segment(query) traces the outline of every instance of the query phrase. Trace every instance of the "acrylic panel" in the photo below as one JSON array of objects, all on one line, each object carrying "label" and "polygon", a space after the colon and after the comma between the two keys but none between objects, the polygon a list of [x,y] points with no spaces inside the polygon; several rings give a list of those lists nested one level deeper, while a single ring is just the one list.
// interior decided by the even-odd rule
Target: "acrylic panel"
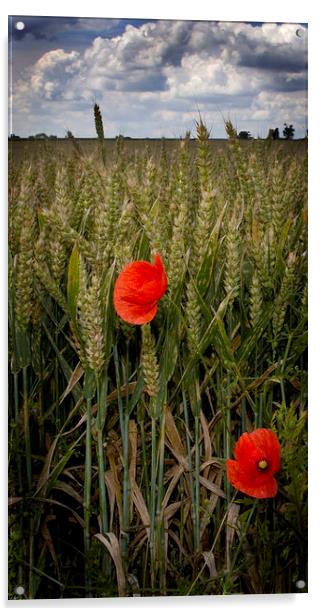
[{"label": "acrylic panel", "polygon": [[9,600],[294,593],[307,592],[307,23],[274,23],[22,16],[9,16],[9,536]]}]

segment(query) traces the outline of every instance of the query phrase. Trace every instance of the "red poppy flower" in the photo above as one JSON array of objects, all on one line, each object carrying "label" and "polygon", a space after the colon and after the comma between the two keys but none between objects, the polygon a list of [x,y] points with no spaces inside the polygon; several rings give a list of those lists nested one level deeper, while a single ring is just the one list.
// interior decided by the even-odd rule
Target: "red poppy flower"
[{"label": "red poppy flower", "polygon": [[266,429],[258,429],[250,433],[243,433],[237,442],[234,451],[235,460],[227,460],[227,477],[231,484],[237,489],[250,496],[260,498],[275,497],[278,487],[274,475],[280,469],[280,444],[277,437],[272,430]]},{"label": "red poppy flower", "polygon": [[167,290],[167,279],[166,274],[162,260],[158,252],[154,257],[154,263],[152,264],[146,261],[136,261],[129,264],[121,271],[116,281],[114,291],[114,305],[117,313],[123,320],[129,323],[138,325],[150,322],[155,316],[157,312],[157,303]]}]

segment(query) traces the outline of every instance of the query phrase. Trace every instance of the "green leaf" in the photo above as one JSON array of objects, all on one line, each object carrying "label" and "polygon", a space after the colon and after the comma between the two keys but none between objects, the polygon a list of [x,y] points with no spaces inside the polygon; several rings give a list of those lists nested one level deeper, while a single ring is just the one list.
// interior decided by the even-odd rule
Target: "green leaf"
[{"label": "green leaf", "polygon": [[265,302],[264,306],[262,310],[262,315],[255,327],[248,329],[248,333],[242,337],[241,344],[235,355],[237,363],[241,366],[242,362],[247,362],[251,357],[257,347],[258,341],[263,339],[263,334],[269,325],[273,314],[273,304]]},{"label": "green leaf", "polygon": [[221,243],[220,234],[222,223],[227,207],[227,202],[224,206],[218,217],[209,239],[207,249],[201,265],[197,275],[197,286],[199,293],[203,296],[207,290],[213,274],[216,257],[220,243]]},{"label": "green leaf", "polygon": [[217,333],[218,324],[221,323],[225,316],[232,294],[231,290],[225,297],[220,304],[216,312],[212,318],[200,342],[200,353],[204,353],[211,344],[215,346],[215,341]]},{"label": "green leaf", "polygon": [[[69,383],[73,373],[73,370],[67,361],[66,361],[61,352],[58,348],[45,323],[43,323],[44,330],[56,354],[64,376],[68,384]],[[79,383],[76,383],[72,389],[72,395],[76,403],[81,398],[83,394],[82,389]]]},{"label": "green leaf", "polygon": [[74,453],[74,451],[84,437],[85,433],[84,431],[73,443],[69,445],[69,447],[67,451],[59,460],[50,473],[48,480],[41,488],[42,489],[42,493],[49,494],[54,487],[58,477],[64,470],[66,465],[71,457]]},{"label": "green leaf", "polygon": [[95,372],[89,368],[86,368],[85,372],[83,388],[83,393],[87,400],[89,400],[95,397],[96,389],[97,385]]},{"label": "green leaf", "polygon": [[167,319],[167,324],[165,336],[162,347],[162,350],[159,367],[160,371],[160,378],[161,382],[166,383],[170,380],[174,372],[177,363],[179,342],[179,326],[180,318],[177,312],[171,311],[171,320]]},{"label": "green leaf", "polygon": [[22,368],[26,367],[30,364],[31,360],[30,347],[30,343],[28,334],[25,330],[21,330],[16,327],[14,339],[15,345],[15,350],[13,364],[13,371],[18,371]]},{"label": "green leaf", "polygon": [[70,258],[68,266],[67,291],[67,303],[70,313],[72,319],[75,323],[77,319],[77,305],[80,285],[79,278],[79,252],[78,247],[74,245]]},{"label": "green leaf", "polygon": [[115,334],[115,312],[113,304],[113,282],[114,278],[115,266],[116,262],[114,261],[108,270],[103,279],[102,284],[102,296],[104,303],[104,321],[105,343],[105,353],[107,358],[110,356]]},{"label": "green leaf", "polygon": [[97,386],[97,409],[96,426],[98,431],[102,431],[105,423],[107,411],[107,396],[108,378],[106,373],[102,371],[97,380],[96,376]]}]

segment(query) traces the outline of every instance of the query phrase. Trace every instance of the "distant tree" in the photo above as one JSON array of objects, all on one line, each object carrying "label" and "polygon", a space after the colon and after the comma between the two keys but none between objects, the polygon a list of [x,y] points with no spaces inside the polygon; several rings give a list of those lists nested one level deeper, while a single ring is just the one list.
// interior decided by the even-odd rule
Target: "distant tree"
[{"label": "distant tree", "polygon": [[284,123],[283,135],[285,139],[292,139],[294,135],[295,130],[292,124],[288,125],[287,123]]},{"label": "distant tree", "polygon": [[272,129],[274,128],[270,128],[268,134],[267,139],[275,140],[279,139],[279,130],[278,128]]},{"label": "distant tree", "polygon": [[77,154],[77,156],[82,157],[83,157],[84,154],[82,149],[76,138],[74,137],[73,133],[69,130],[67,130],[65,136],[65,138],[69,140],[72,146]]},{"label": "distant tree", "polygon": [[29,137],[28,135],[28,140],[33,140],[31,141],[35,140],[35,139],[34,135],[30,135]]},{"label": "distant tree", "polygon": [[35,135],[35,139],[48,139],[48,138],[47,134],[43,133],[39,133]]},{"label": "distant tree", "polygon": [[238,138],[241,139],[252,139],[251,133],[248,131],[243,131],[245,130],[238,132]]},{"label": "distant tree", "polygon": [[9,140],[20,140],[21,138],[21,137],[12,133],[11,133],[9,137]]},{"label": "distant tree", "polygon": [[49,138],[49,140],[56,140],[59,138],[55,135],[51,135],[47,138]]}]

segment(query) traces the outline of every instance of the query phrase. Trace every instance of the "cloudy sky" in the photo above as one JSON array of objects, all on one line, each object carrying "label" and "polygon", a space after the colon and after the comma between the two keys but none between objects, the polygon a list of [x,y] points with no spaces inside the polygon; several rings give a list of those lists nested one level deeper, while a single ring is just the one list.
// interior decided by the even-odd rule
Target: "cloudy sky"
[{"label": "cloudy sky", "polygon": [[68,129],[77,137],[95,137],[92,104],[99,103],[103,115],[106,137],[112,137],[120,133],[133,137],[180,137],[187,130],[194,132],[195,122],[200,112],[214,137],[225,137],[223,118],[230,118],[238,130],[248,130],[255,136],[266,137],[269,127],[279,127],[281,132],[285,122],[294,124],[296,137],[304,137],[307,127],[307,25],[294,23],[261,23],[79,18],[14,16],[9,18],[9,59],[10,103],[9,132],[24,136],[41,132],[63,137]]}]

